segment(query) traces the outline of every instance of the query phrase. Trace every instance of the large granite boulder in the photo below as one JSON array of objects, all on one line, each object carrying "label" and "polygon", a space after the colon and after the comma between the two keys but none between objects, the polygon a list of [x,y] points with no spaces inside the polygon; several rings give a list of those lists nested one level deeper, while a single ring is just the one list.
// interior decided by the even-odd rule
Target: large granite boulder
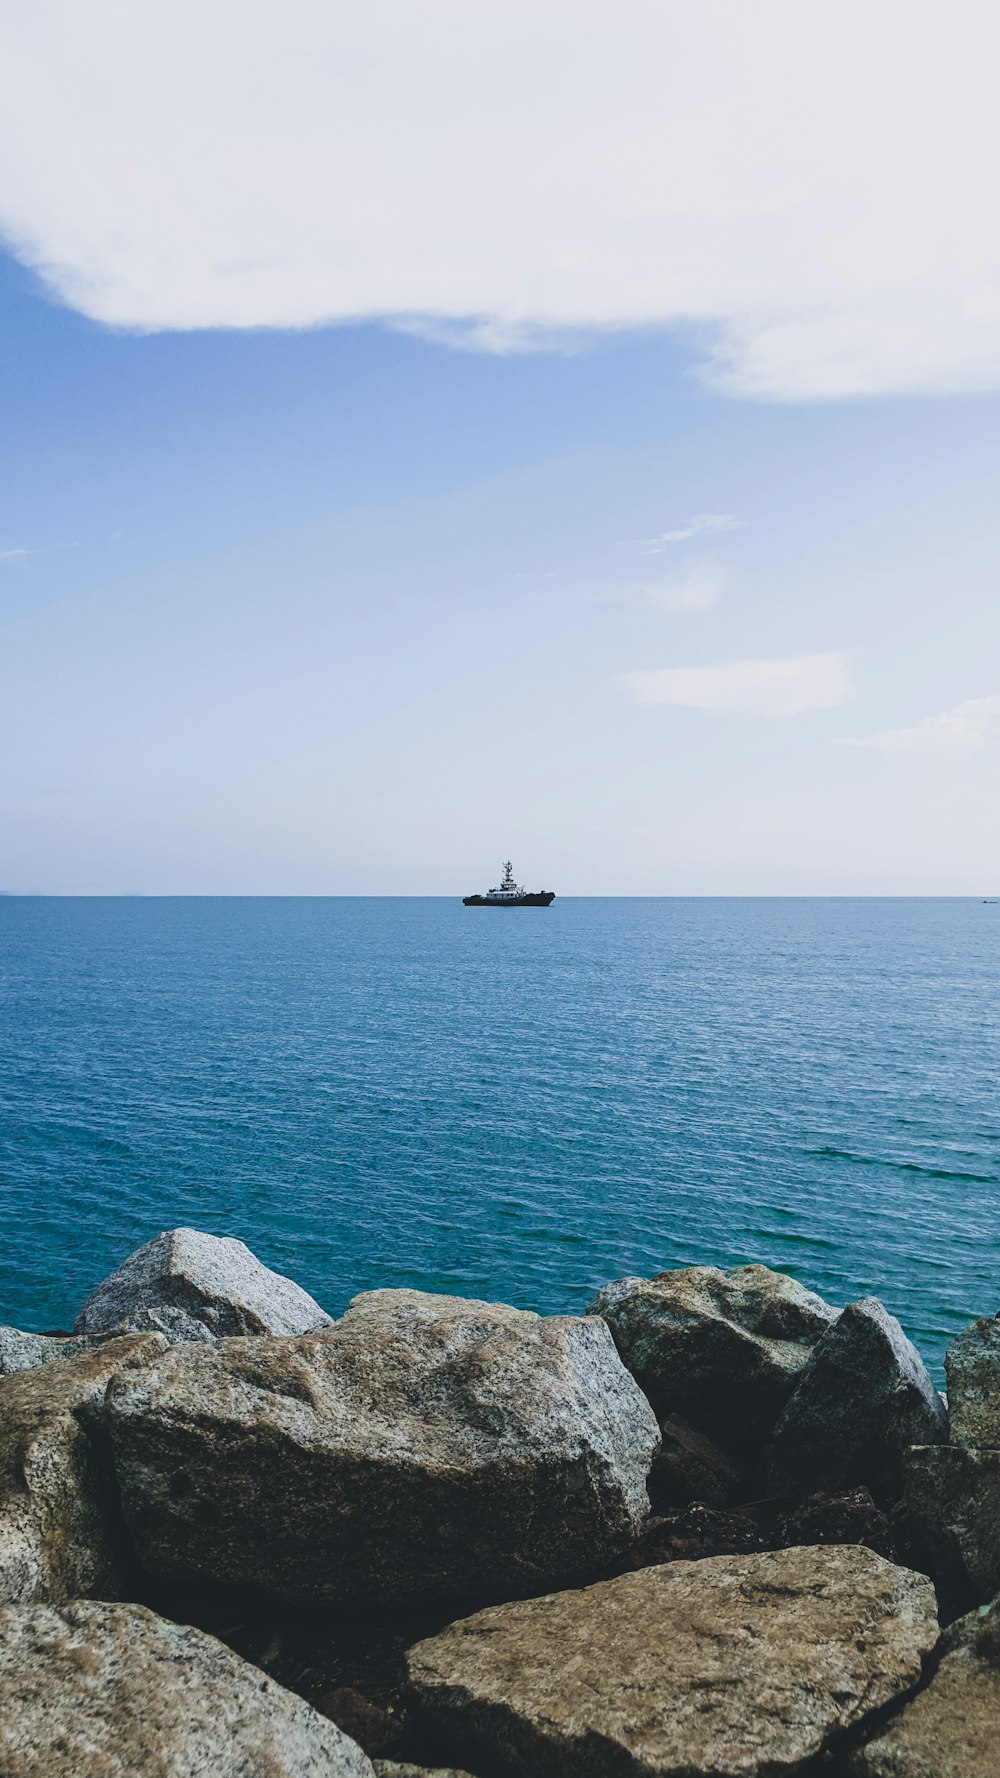
[{"label": "large granite boulder", "polygon": [[1000,1449],[1000,1320],[984,1318],[969,1325],[950,1343],[945,1360],[951,1441],[955,1444]]},{"label": "large granite boulder", "polygon": [[474,1769],[480,1757],[489,1771],[546,1778],[780,1778],[819,1756],[835,1737],[915,1686],[937,1634],[932,1586],[924,1577],[892,1565],[865,1548],[846,1546],[727,1557],[647,1569],[579,1590],[484,1609],[409,1650],[411,1688],[421,1709]]},{"label": "large granite boulder", "polygon": [[293,1335],[331,1325],[331,1319],[299,1285],[263,1266],[242,1242],[181,1228],[165,1232],[134,1252],[91,1294],[77,1318],[74,1332],[93,1337],[116,1331],[157,1329],[174,1342],[207,1342],[216,1338],[266,1334]]},{"label": "large granite boulder", "polygon": [[594,1572],[632,1541],[647,1519],[646,1475],[659,1438],[653,1411],[619,1359],[606,1326],[596,1319],[539,1316],[508,1307],[388,1289],[360,1297],[329,1331],[292,1340],[258,1339],[174,1347],[145,1375],[123,1380],[109,1392],[109,1422],[126,1517],[144,1565],[155,1574],[191,1571],[229,1581],[256,1583],[290,1599],[397,1601],[413,1595],[495,1597]]},{"label": "large granite boulder", "polygon": [[915,1556],[934,1578],[947,1616],[992,1599],[1000,1590],[1000,1449],[980,1449],[951,1445],[913,1446],[906,1458],[903,1506],[904,1522]]},{"label": "large granite boulder", "polygon": [[768,1494],[797,1496],[864,1482],[881,1501],[893,1502],[902,1491],[904,1454],[911,1445],[939,1443],[947,1438],[947,1417],[942,1400],[917,1351],[898,1324],[873,1297],[849,1305],[815,1347],[778,1422],[762,1461],[762,1488]]},{"label": "large granite boulder", "polygon": [[625,1278],[602,1288],[587,1312],[606,1319],[622,1358],[646,1394],[661,1421],[675,1413],[739,1459],[757,1456],[817,1341],[836,1317],[833,1309],[790,1277],[757,1264],[724,1271],[711,1267],[694,1267],[661,1273],[651,1279]]},{"label": "large granite boulder", "polygon": [[141,1606],[76,1601],[65,1606],[0,1607],[0,1770],[5,1778],[374,1778],[370,1760],[336,1726],[203,1632],[159,1618]]},{"label": "large granite boulder", "polygon": [[55,1336],[24,1332],[9,1326],[0,1326],[0,1377],[70,1357],[85,1349],[88,1343],[86,1339],[72,1336]]},{"label": "large granite boulder", "polygon": [[114,1339],[74,1356],[0,1378],[0,1602],[59,1601],[78,1596],[119,1597],[127,1557],[115,1486],[100,1420],[109,1379],[135,1371],[167,1348],[162,1335],[146,1333]]},{"label": "large granite boulder", "polygon": [[1000,1729],[1000,1614],[995,1604],[962,1619],[945,1633],[941,1645],[943,1656],[928,1686],[903,1706],[869,1743],[854,1753],[850,1769],[855,1778],[995,1778],[1000,1767],[997,1736]]}]

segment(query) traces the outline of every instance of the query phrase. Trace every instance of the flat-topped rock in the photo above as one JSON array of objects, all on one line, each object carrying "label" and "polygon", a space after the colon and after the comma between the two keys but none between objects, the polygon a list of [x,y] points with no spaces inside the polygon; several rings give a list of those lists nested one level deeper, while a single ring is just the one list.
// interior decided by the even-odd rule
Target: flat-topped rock
[{"label": "flat-topped rock", "polygon": [[241,1241],[182,1228],[164,1232],[129,1256],[89,1297],[75,1323],[75,1333],[91,1336],[117,1331],[153,1329],[164,1333],[172,1342],[204,1342],[218,1338],[268,1334],[293,1335],[331,1325],[331,1319],[307,1293],[291,1280],[266,1268]]},{"label": "flat-topped rock", "polygon": [[0,1326],[0,1377],[73,1356],[87,1347],[87,1340],[73,1336],[45,1335],[23,1331],[7,1326]]},{"label": "flat-topped rock", "polygon": [[913,1688],[938,1634],[930,1581],[857,1546],[787,1550],[649,1568],[589,1587],[485,1609],[409,1650],[410,1686],[419,1706],[473,1768],[543,1778],[779,1778],[816,1758],[834,1738]]},{"label": "flat-topped rock", "polygon": [[995,1778],[1000,1767],[997,1732],[1000,1727],[1000,1614],[995,1604],[972,1613],[950,1628],[942,1639],[944,1655],[928,1686],[903,1706],[868,1744],[854,1753],[850,1769],[855,1778]]},{"label": "flat-topped rock", "polygon": [[64,1605],[0,1608],[0,1770],[5,1778],[374,1778],[370,1760],[336,1726],[209,1636],[195,1629],[163,1620],[141,1606],[77,1601]]},{"label": "flat-topped rock", "polygon": [[880,1500],[892,1503],[903,1490],[903,1457],[909,1446],[943,1442],[948,1436],[947,1416],[940,1396],[919,1354],[895,1319],[873,1297],[850,1304],[817,1343],[778,1422],[762,1461],[762,1488],[765,1493],[799,1495],[855,1483],[866,1483]]},{"label": "flat-topped rock", "polygon": [[982,1319],[969,1325],[950,1343],[945,1360],[951,1442],[956,1444],[987,1448],[1000,1448],[1000,1323],[995,1319]]},{"label": "flat-topped rock", "polygon": [[67,1358],[0,1378],[0,1600],[7,1603],[62,1600],[78,1596],[118,1597],[122,1583],[122,1565],[126,1555],[114,1480],[98,1426],[109,1379],[138,1369],[167,1348],[163,1336],[146,1333],[111,1340]]},{"label": "flat-topped rock", "polygon": [[759,1264],[724,1271],[711,1267],[691,1267],[662,1273],[650,1279],[625,1278],[602,1288],[587,1312],[606,1319],[622,1358],[647,1395],[661,1421],[676,1413],[727,1451],[741,1456],[757,1456],[809,1357],[812,1347],[836,1318],[836,1311],[793,1279]]},{"label": "flat-topped rock", "polygon": [[646,1478],[659,1438],[653,1410],[620,1360],[604,1322],[580,1317],[542,1317],[507,1307],[403,1290],[357,1297],[344,1317],[324,1333],[286,1340],[258,1339],[173,1347],[149,1371],[110,1390],[108,1416],[125,1514],[142,1561],[153,1574],[192,1571],[222,1580],[255,1583],[290,1599],[398,1601],[415,1594],[492,1597],[592,1574],[634,1540],[649,1516]]}]

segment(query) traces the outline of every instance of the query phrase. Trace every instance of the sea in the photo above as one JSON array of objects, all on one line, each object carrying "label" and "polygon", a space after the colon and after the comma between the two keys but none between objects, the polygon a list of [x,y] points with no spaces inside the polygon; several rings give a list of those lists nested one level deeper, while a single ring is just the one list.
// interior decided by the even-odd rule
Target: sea
[{"label": "sea", "polygon": [[397,1285],[497,1300],[545,1312],[581,1312],[604,1281],[686,1265],[761,1262],[788,1272],[836,1304],[876,1294],[939,1373],[946,1342],[966,1321],[1000,1311],[1000,910],[978,899],[557,899],[549,910],[468,910],[455,898],[62,898],[0,897],[0,1320],[31,1330],[67,1329],[88,1292],[137,1245],[178,1224],[242,1238],[266,1264],[295,1278],[335,1315],[360,1291]]}]

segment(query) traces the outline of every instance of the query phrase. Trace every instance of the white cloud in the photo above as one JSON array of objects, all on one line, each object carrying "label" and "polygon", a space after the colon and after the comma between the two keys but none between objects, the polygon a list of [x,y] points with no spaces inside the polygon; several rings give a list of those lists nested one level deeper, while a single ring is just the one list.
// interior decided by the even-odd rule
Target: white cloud
[{"label": "white cloud", "polygon": [[989,741],[1000,738],[1000,694],[965,701],[949,710],[925,718],[910,727],[881,731],[867,736],[842,738],[840,744],[901,754],[966,754],[980,751]]},{"label": "white cloud", "polygon": [[740,661],[715,666],[666,668],[625,674],[622,681],[640,703],[678,705],[707,710],[781,717],[839,705],[852,695],[845,655],[838,651],[777,659]]},{"label": "white cloud", "polygon": [[711,559],[704,559],[693,563],[686,569],[660,582],[639,582],[629,589],[633,594],[659,609],[672,613],[701,612],[712,609],[720,603],[726,586],[726,573],[722,564]]},{"label": "white cloud", "polygon": [[745,522],[730,514],[701,514],[694,517],[681,527],[661,533],[657,536],[643,540],[642,546],[647,554],[661,554],[667,546],[688,540],[707,531],[728,531],[741,528]]},{"label": "white cloud", "polygon": [[26,557],[32,553],[26,548],[11,548],[0,550],[0,560],[7,560],[20,559]]},{"label": "white cloud", "polygon": [[0,125],[0,228],[63,300],[103,322],[141,328],[296,326],[376,316],[505,351],[578,329],[677,324],[705,343],[712,379],[731,393],[781,399],[1000,387],[1000,213],[994,190],[1000,131],[995,89],[1000,13],[985,0],[914,9],[906,0],[847,0],[826,9],[791,0],[618,0],[383,0],[379,6],[332,7],[319,0],[145,0],[39,0],[3,9]]}]

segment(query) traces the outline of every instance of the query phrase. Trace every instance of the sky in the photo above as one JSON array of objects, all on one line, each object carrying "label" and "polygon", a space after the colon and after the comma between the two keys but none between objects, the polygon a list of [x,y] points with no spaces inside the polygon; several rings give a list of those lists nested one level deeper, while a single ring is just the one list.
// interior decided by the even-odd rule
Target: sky
[{"label": "sky", "polygon": [[993,190],[1000,126],[992,88],[1000,26],[986,6],[735,4],[389,3],[361,10],[322,5],[36,0],[0,25],[0,891],[70,894],[459,894],[490,886],[508,855],[520,880],[564,894],[988,894],[1000,891],[1000,501],[1000,217]]}]

